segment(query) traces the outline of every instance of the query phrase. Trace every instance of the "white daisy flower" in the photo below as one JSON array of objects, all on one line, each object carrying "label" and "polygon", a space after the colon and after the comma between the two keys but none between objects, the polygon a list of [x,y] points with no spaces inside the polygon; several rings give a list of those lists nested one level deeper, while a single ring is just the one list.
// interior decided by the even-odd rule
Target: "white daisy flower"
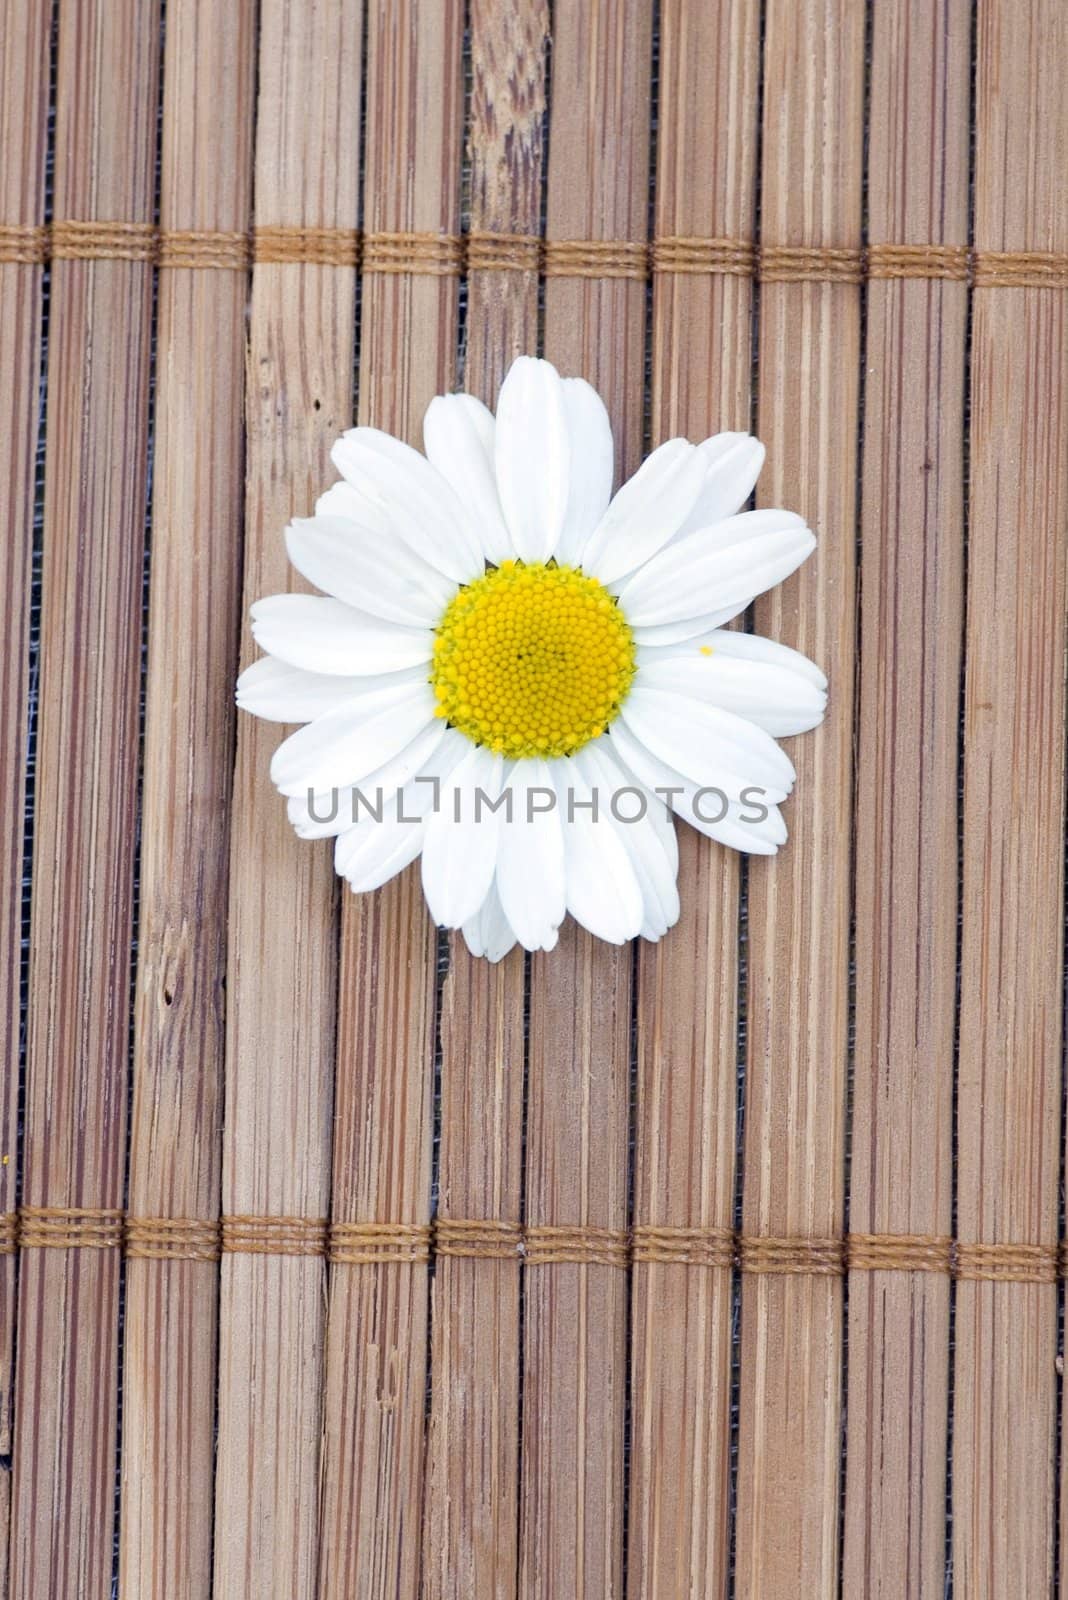
[{"label": "white daisy flower", "polygon": [[420,856],[425,897],[438,924],[461,929],[471,951],[497,961],[517,942],[529,950],[552,949],[566,914],[605,940],[659,939],[678,918],[677,849],[671,813],[733,849],[771,855],[787,838],[780,807],[794,783],[794,767],[775,740],[816,727],[825,713],[826,679],[812,662],[780,644],[723,626],[804,562],[816,543],[801,517],[783,510],[743,511],[765,457],[759,441],[739,433],[663,443],[612,497],[612,435],[605,407],[589,383],[561,378],[549,362],[521,356],[507,373],[494,414],[467,394],[434,398],[424,420],[425,455],[376,429],[360,427],[343,434],[331,457],[343,478],[285,533],[291,562],[323,595],[282,594],[252,606],[253,635],[267,654],[241,674],[237,704],[261,718],[305,725],[280,744],[270,768],[298,835],[335,838],[335,867],[357,892],[376,889]]}]

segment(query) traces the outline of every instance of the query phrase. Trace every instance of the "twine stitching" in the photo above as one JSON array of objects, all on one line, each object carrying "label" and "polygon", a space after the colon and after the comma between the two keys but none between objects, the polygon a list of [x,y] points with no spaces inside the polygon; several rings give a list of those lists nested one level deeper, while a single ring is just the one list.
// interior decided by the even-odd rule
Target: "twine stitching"
[{"label": "twine stitching", "polygon": [[921,244],[874,244],[867,247],[867,275],[872,280],[910,278],[942,279],[967,282],[971,275],[971,254],[966,246]]},{"label": "twine stitching", "polygon": [[467,263],[469,271],[492,270],[539,272],[541,268],[543,240],[537,235],[506,235],[474,230],[467,237]]},{"label": "twine stitching", "polygon": [[41,265],[48,259],[49,230],[42,225],[10,223],[0,225],[0,263],[17,263]]},{"label": "twine stitching", "polygon": [[254,262],[266,264],[284,264],[288,263],[353,267],[359,265],[360,239],[356,229],[279,226],[257,226],[252,233],[251,252]]},{"label": "twine stitching", "polygon": [[627,1267],[630,1261],[629,1236],[625,1230],[578,1225],[528,1225],[525,1230],[522,1251],[527,1266],[538,1266],[561,1263],[605,1265],[615,1267]]},{"label": "twine stitching", "polygon": [[325,1250],[327,1227],[326,1218],[306,1218],[282,1215],[277,1216],[228,1215],[221,1218],[221,1248],[223,1253],[292,1255],[297,1256],[321,1256]]},{"label": "twine stitching", "polygon": [[763,282],[813,282],[859,284],[867,280],[916,279],[963,281],[975,287],[1068,288],[1068,252],[970,250],[964,245],[879,243],[864,248],[817,245],[772,245],[727,238],[664,235],[647,242],[618,240],[542,240],[535,235],[479,232],[464,235],[408,231],[360,233],[355,229],[281,224],[257,226],[249,233],[231,230],[159,229],[147,222],[64,219],[49,224],[0,223],[0,263],[44,264],[48,259],[135,261],[166,268],[246,270],[254,263],[360,267],[367,273],[457,276],[466,271],[538,271],[547,277],[645,280],[651,275],[756,276]]},{"label": "twine stitching", "polygon": [[368,234],[363,241],[362,266],[365,273],[394,273],[417,272],[424,275],[456,276],[462,271],[462,241],[459,236],[419,234],[412,232]]},{"label": "twine stitching", "polygon": [[707,238],[687,236],[661,236],[653,239],[650,248],[650,262],[653,273],[684,275],[724,274],[751,277],[756,267],[758,252],[754,243],[723,238]]},{"label": "twine stitching", "polygon": [[890,1235],[851,1233],[846,1238],[846,1256],[848,1269],[860,1271],[900,1270],[950,1274],[952,1270],[954,1241],[949,1237],[938,1235]]},{"label": "twine stitching", "polygon": [[735,1234],[731,1229],[711,1227],[700,1228],[636,1225],[632,1231],[632,1258],[635,1262],[665,1264],[703,1265],[730,1268],[735,1264],[737,1255]]},{"label": "twine stitching", "polygon": [[90,260],[101,259],[152,262],[156,259],[158,244],[157,229],[150,223],[115,221],[85,221],[72,219],[53,222],[50,229],[50,253],[54,259]]},{"label": "twine stitching", "polygon": [[114,1248],[122,1245],[124,1217],[122,1211],[108,1208],[58,1207],[23,1206],[19,1214],[19,1248]]},{"label": "twine stitching", "polygon": [[546,278],[559,277],[611,279],[619,278],[646,279],[649,271],[649,247],[647,243],[612,240],[546,240],[543,247],[543,273]]},{"label": "twine stitching", "polygon": [[0,1214],[0,1255],[16,1253],[18,1245],[18,1236],[19,1214],[13,1210]]},{"label": "twine stitching", "polygon": [[841,1276],[845,1269],[845,1241],[839,1238],[755,1236],[743,1236],[738,1238],[737,1263],[741,1272],[753,1274],[774,1273]]},{"label": "twine stitching", "polygon": [[190,1218],[156,1218],[128,1215],[126,1219],[125,1252],[128,1258],[136,1259],[217,1261],[221,1254],[221,1229],[219,1221]]},{"label": "twine stitching", "polygon": [[860,249],[823,246],[765,246],[760,248],[758,274],[762,282],[781,281],[807,281],[861,283],[864,279],[864,255]]},{"label": "twine stitching", "polygon": [[1012,1242],[961,1242],[942,1235],[852,1233],[842,1237],[748,1235],[713,1226],[635,1225],[630,1231],[579,1224],[523,1225],[508,1219],[439,1218],[433,1223],[343,1222],[284,1215],[227,1215],[217,1220],[137,1216],[110,1208],[24,1206],[19,1212],[0,1213],[0,1254],[12,1254],[18,1248],[124,1248],[128,1258],[216,1261],[224,1254],[326,1256],[332,1264],[426,1264],[433,1256],[503,1260],[537,1266],[565,1263],[625,1267],[635,1264],[702,1266],[754,1274],[840,1276],[849,1271],[900,1271],[937,1273],[963,1280],[1049,1284],[1068,1271],[1063,1246]]},{"label": "twine stitching", "polygon": [[1008,1281],[1030,1283],[1055,1283],[1063,1267],[1060,1250],[1055,1246],[990,1243],[958,1243],[954,1247],[954,1274],[958,1279],[981,1281]]},{"label": "twine stitching", "polygon": [[411,1224],[375,1222],[353,1223],[334,1222],[330,1229],[328,1254],[331,1264],[424,1263],[430,1261],[431,1229],[429,1224]]},{"label": "twine stitching", "polygon": [[525,1247],[521,1223],[501,1220],[453,1219],[438,1218],[435,1226],[434,1249],[437,1256],[469,1257],[479,1259],[519,1260]]}]

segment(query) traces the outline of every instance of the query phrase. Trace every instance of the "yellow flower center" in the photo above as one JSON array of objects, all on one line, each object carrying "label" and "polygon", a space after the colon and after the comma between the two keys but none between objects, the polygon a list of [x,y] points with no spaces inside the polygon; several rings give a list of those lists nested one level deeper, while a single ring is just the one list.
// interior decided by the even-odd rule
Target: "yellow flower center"
[{"label": "yellow flower center", "polygon": [[601,734],[616,716],[636,673],[633,635],[619,607],[598,581],[574,567],[507,561],[457,592],[436,629],[431,679],[438,702],[436,713],[476,743],[511,758],[568,756]]}]

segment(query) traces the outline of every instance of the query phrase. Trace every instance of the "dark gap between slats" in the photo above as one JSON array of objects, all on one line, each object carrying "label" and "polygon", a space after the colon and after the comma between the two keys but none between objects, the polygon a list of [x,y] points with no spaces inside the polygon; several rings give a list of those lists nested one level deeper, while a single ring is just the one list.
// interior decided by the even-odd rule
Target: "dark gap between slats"
[{"label": "dark gap between slats", "polygon": [[[463,80],[463,135],[460,180],[460,214],[459,233],[466,238],[471,229],[471,186],[472,164],[471,147],[473,76],[471,0],[464,0],[464,17],[461,61]],[[454,387],[459,390],[465,387],[469,301],[469,278],[465,252],[461,259],[462,263],[458,285],[456,360]]]},{"label": "dark gap between slats", "polygon": [[[742,1230],[745,1162],[745,1139],[747,1104],[749,880],[749,857],[739,854],[737,944],[735,1165],[732,1225],[737,1233]],[[737,1264],[732,1268],[729,1424],[730,1429],[727,1522],[728,1557],[727,1600],[735,1600],[737,1572],[738,1473],[740,1444],[741,1384],[742,1279]],[[758,23],[758,54],[755,114],[754,196],[751,235],[758,245],[761,238],[767,0],[760,0]],[[760,357],[760,279],[752,277],[750,313],[750,433],[758,433]],[[753,632],[752,607],[741,618],[744,631]]]},{"label": "dark gap between slats", "polygon": [[[517,1438],[515,1467],[516,1479],[516,1580],[518,1586],[521,1552],[523,1460],[524,1454],[525,1396],[526,1266],[521,1260],[519,1267],[517,1322]],[[521,1227],[525,1228],[527,1220],[528,1123],[530,1087],[530,1050],[529,1045],[532,954],[524,951],[522,1096],[520,1145],[519,1218]]]},{"label": "dark gap between slats", "polygon": [[[430,1179],[428,1206],[430,1223],[436,1220],[439,1208],[442,1125],[442,1019],[444,986],[451,969],[451,937],[462,937],[438,927],[435,939],[435,981],[433,1007],[432,1113]],[[463,100],[462,123],[464,134],[460,171],[457,175],[460,191],[461,229],[466,232],[469,220],[470,160],[467,133],[470,127],[472,80],[470,17],[470,0],[465,0],[461,58]],[[431,1249],[427,1266],[428,1283],[425,1368],[423,1469],[423,1506],[425,1511],[429,1458],[429,1432],[433,1401],[433,1348],[435,1305],[433,1289],[436,1272],[436,1253]],[[453,369],[448,384],[450,390],[461,386],[465,357],[468,292],[468,277],[464,266],[457,285],[457,323],[455,332]],[[365,160],[365,142],[361,137],[361,168]],[[363,197],[363,178],[361,173],[361,212]],[[366,126],[366,98],[362,115]]]},{"label": "dark gap between slats", "polygon": [[[958,1234],[959,1070],[963,901],[965,698],[967,662],[966,648],[961,651],[958,702],[957,856],[958,868],[957,887],[956,966],[951,1133],[951,1234],[955,1240]],[[972,379],[974,289],[968,285],[966,311],[961,452],[963,500],[962,511],[962,615],[966,641],[969,577]],[[945,1535],[944,1600],[952,1600],[954,1589],[953,1550],[953,1458],[955,1411],[957,1282],[951,1277],[949,1288],[949,1316],[945,1490]],[[968,218],[967,237],[969,249],[975,247],[975,211],[978,0],[972,0],[970,23]]]},{"label": "dark gap between slats", "polygon": [[[866,279],[860,286],[860,318],[857,425],[855,444],[855,551],[853,727],[852,749],[858,748],[862,648],[864,461],[866,415],[869,288]],[[843,1129],[843,1196],[842,1233],[847,1235],[850,1229],[855,1077],[856,1009],[856,866],[857,770],[854,764],[851,787],[849,879],[849,912],[847,989],[846,1088]],[[850,1274],[842,1277],[839,1445],[837,1591],[840,1600],[844,1600],[844,1563],[847,1487]],[[870,147],[874,0],[868,0],[865,16],[861,198],[861,246],[865,252],[870,242]]]},{"label": "dark gap between slats", "polygon": [[[525,1449],[526,1394],[527,1267],[521,1259],[519,1266],[517,1325],[517,1371],[518,1393],[516,1481],[516,1583],[518,1589],[523,1559],[523,1476]],[[525,951],[523,994],[523,1075],[521,1121],[519,1189],[519,1218],[521,1226],[526,1227],[528,1215],[528,1184],[531,1056],[530,1039],[533,957]],[[544,57],[544,108],[542,133],[538,232],[541,239],[546,237],[550,143],[552,135],[554,0],[546,0],[549,24]],[[538,275],[537,297],[536,352],[540,356],[544,351],[545,309],[545,278],[542,270]]]},{"label": "dark gap between slats", "polygon": [[[442,1075],[443,1063],[442,1022],[444,986],[451,969],[451,938],[463,936],[438,927],[435,944],[436,965],[433,1010],[432,1114],[429,1207],[429,1220],[433,1225],[439,1211],[442,1126]],[[437,1256],[431,1249],[427,1265],[427,1300],[423,1436],[422,1516],[425,1523],[429,1470],[429,1438],[434,1392],[433,1347],[436,1306],[434,1292]],[[463,93],[462,125],[465,133],[461,155],[460,188],[461,231],[466,231],[469,224],[470,158],[467,131],[470,127],[472,79],[470,0],[465,0],[461,58]],[[462,386],[465,358],[468,297],[468,280],[465,266],[461,272],[457,294],[457,319],[450,389]],[[361,137],[361,167],[365,159],[365,143]],[[361,210],[364,185],[361,172]],[[365,126],[366,98],[362,114]]]},{"label": "dark gap between slats", "polygon": [[[634,1442],[634,1265],[627,1265],[624,1303],[624,1403],[623,1414],[621,1536],[621,1595],[629,1593],[631,1494]],[[652,947],[639,938],[632,944],[628,1076],[628,1122],[626,1188],[626,1227],[629,1233],[634,1223],[638,1125],[637,1121],[639,1062],[638,1024],[641,960],[651,956]],[[653,238],[656,224],[657,150],[659,118],[661,14],[661,0],[653,0],[650,51],[650,114],[648,144],[646,237]],[[643,374],[641,449],[643,458],[654,448],[652,402],[654,289],[651,276],[644,283]]]},{"label": "dark gap between slats", "polygon": [[[747,1076],[748,1016],[748,917],[749,863],[747,855],[739,856],[739,902],[737,940],[735,1163],[732,1224],[737,1233],[742,1229]],[[742,1278],[736,1264],[732,1269],[731,1296],[730,1360],[728,1513],[726,1535],[728,1542],[728,1600],[733,1600],[736,1590],[738,1479],[740,1439],[741,1385]]]}]

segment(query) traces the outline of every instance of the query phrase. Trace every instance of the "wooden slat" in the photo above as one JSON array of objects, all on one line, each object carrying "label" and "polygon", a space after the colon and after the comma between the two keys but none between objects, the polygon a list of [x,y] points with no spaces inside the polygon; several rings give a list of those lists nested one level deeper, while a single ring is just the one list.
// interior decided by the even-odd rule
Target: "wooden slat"
[{"label": "wooden slat", "polygon": [[[743,1224],[749,1233],[827,1237],[842,1231],[847,1030],[856,453],[860,340],[860,290],[848,284],[774,283],[761,287],[758,432],[769,450],[757,503],[788,506],[806,516],[821,545],[800,574],[755,605],[755,630],[794,645],[817,660],[830,677],[831,697],[826,725],[789,747],[798,770],[797,796],[785,807],[791,840],[778,857],[750,860],[748,1026]],[[743,1281],[736,1587],[738,1596],[835,1593],[837,1567],[842,1285],[833,1277],[757,1275]],[[854,0],[771,0],[766,13],[761,221],[764,244],[854,246],[860,244],[865,7]]]},{"label": "wooden slat", "polygon": [[[469,227],[472,232],[508,232],[536,236],[540,231],[546,107],[546,57],[549,29],[549,0],[522,0],[506,8],[492,0],[471,0],[470,41],[472,78],[468,140],[470,156]],[[538,299],[535,274],[520,271],[474,270],[469,275],[464,379],[466,388],[492,406],[505,371],[516,355],[536,352]]]},{"label": "wooden slat", "polygon": [[[958,1108],[957,1230],[963,1243],[1003,1240],[1054,1245],[1058,1234],[1062,986],[1066,552],[1068,517],[1068,419],[1064,391],[1068,360],[1068,298],[1064,290],[976,289],[973,313],[964,751],[963,895]],[[963,1281],[957,1285],[952,1484],[954,1584],[964,1593],[1044,1594],[1051,1590],[1056,1504],[1054,1477],[1057,1313],[1055,1285]],[[1068,111],[1064,95],[1068,14],[1056,0],[1042,0],[1022,11],[1004,0],[981,0],[976,20],[975,242],[978,249],[1061,249],[1068,247],[1063,175],[1068,159]]]},{"label": "wooden slat", "polygon": [[[36,829],[35,833],[24,1196],[29,1205],[119,1208],[123,1205],[132,901],[138,749],[138,706],[151,314],[151,270],[145,263],[62,261],[52,268]],[[21,1600],[107,1593],[111,1582],[117,1411],[119,1251],[112,1249],[27,1249],[21,1258],[11,1590]],[[145,0],[88,0],[60,16],[55,145],[55,215],[149,220],[153,203],[159,8]]]},{"label": "wooden slat", "polygon": [[[428,1301],[428,1276],[424,1266],[336,1265],[331,1275],[325,1414],[321,1595],[330,1599],[404,1600],[420,1593]],[[370,898],[345,894],[342,933],[333,1213],[337,1221],[427,1222],[430,1200],[436,937],[425,910],[417,866]],[[368,22],[365,224],[369,230],[457,231],[463,102],[461,59],[463,5],[451,0],[427,9],[414,0],[371,0]],[[454,278],[370,273],[363,280],[359,420],[420,443],[423,410],[434,394],[455,384],[458,294]]]},{"label": "wooden slat", "polygon": [[[634,1224],[730,1229],[734,1221],[739,857],[679,824],[681,913],[679,924],[658,947],[640,947]],[[628,1586],[632,1600],[722,1596],[727,1584],[732,1280],[731,1269],[636,1263],[633,1287],[633,1381]],[[755,217],[759,7],[747,0],[712,8],[692,0],[669,0],[662,9],[654,229],[659,236],[752,238]],[[722,429],[749,431],[751,281],[739,276],[703,277],[659,274],[654,283],[652,346],[652,443],[681,434],[696,441]],[[695,151],[718,151],[710,177]]]},{"label": "wooden slat", "polygon": [[[324,1217],[328,1210],[336,991],[333,872],[329,852],[295,839],[267,773],[280,728],[240,718],[232,822],[223,1209],[229,1213]],[[309,1256],[225,1255],[221,1272],[218,1452],[215,1528],[215,1594],[252,1594],[295,1600],[316,1594],[325,1273],[322,1261]],[[308,515],[331,474],[328,449],[351,417],[355,273],[342,267],[259,264],[253,274],[247,373],[247,478],[244,604],[296,585],[284,551],[283,528],[290,515]],[[361,21],[358,8],[341,0],[304,8],[267,0],[261,11],[255,177],[256,222],[349,228],[357,222]],[[242,659],[253,653],[246,634]]]},{"label": "wooden slat", "polygon": [[[149,648],[146,691],[139,943],[128,1205],[133,1217],[219,1218],[230,789],[233,769],[233,713],[224,687],[235,677],[240,600],[246,275],[178,268],[162,273],[159,283]],[[216,1333],[219,1268],[209,1261],[134,1259],[127,1264],[120,1574],[123,1592],[163,1600],[196,1600],[211,1592]],[[252,0],[221,9],[211,0],[179,0],[167,10],[160,219],[164,228],[244,230],[250,217],[254,50]]]},{"label": "wooden slat", "polygon": [[[42,298],[42,268],[30,263],[0,263],[0,388],[6,397],[7,426],[0,432],[0,481],[6,486],[7,530],[0,544],[0,592],[7,597],[0,663],[0,805],[0,1041],[0,1217],[10,1217],[16,1204],[19,1076],[21,917],[28,697],[29,607],[32,564]],[[30,227],[44,220],[46,139],[49,96],[48,66],[51,7],[47,0],[5,0],[0,7],[0,80],[8,87],[0,101],[0,217]],[[0,1255],[0,1458],[0,1537],[5,1549],[12,1445],[11,1393],[16,1307],[16,1257],[13,1253]],[[0,1595],[5,1593],[6,1554],[0,1561]]]},{"label": "wooden slat", "polygon": [[[425,1529],[424,1580],[428,1600],[477,1595],[492,1600],[515,1596],[517,1577],[519,1434],[520,1262],[445,1257],[437,1262],[433,1294],[433,1335]],[[461,937],[453,936],[442,998],[439,1214],[446,1218],[521,1220],[522,1187],[524,956],[517,948],[497,967],[469,955]],[[502,8],[493,0],[474,0],[469,17],[472,83],[470,127],[470,230],[537,235],[540,224],[546,53],[549,21],[547,0],[530,0],[520,8]],[[536,273],[476,271],[469,279],[464,387],[493,406],[502,377],[515,355],[537,349],[538,287]]]},{"label": "wooden slat", "polygon": [[[851,1231],[947,1237],[951,1233],[952,1125],[956,984],[958,727],[963,609],[963,417],[967,288],[964,282],[877,281],[869,285],[862,516],[861,655],[856,774],[856,1020],[850,1213]],[[950,1286],[947,1274],[861,1271],[850,1279],[845,1594],[943,1596]],[[924,0],[896,0],[874,11],[868,193],[870,241],[967,245],[970,5],[962,0],[933,7]]]},{"label": "wooden slat", "polygon": [[[611,1265],[559,1264],[527,1269],[519,1593],[530,1600],[548,1594],[614,1598],[622,1592],[623,1430],[627,1380],[625,1340],[627,1277]],[[567,923],[555,952],[532,959],[526,1212],[531,1224],[624,1227],[627,1220],[627,1161],[632,950],[606,946]],[[651,10],[642,0],[559,0],[553,12],[552,112],[547,199],[547,237],[643,240],[647,233]],[[566,375],[584,376],[598,388],[609,409],[616,438],[618,474],[629,475],[641,460],[645,286],[625,279],[552,279],[545,288],[545,354]]]}]

